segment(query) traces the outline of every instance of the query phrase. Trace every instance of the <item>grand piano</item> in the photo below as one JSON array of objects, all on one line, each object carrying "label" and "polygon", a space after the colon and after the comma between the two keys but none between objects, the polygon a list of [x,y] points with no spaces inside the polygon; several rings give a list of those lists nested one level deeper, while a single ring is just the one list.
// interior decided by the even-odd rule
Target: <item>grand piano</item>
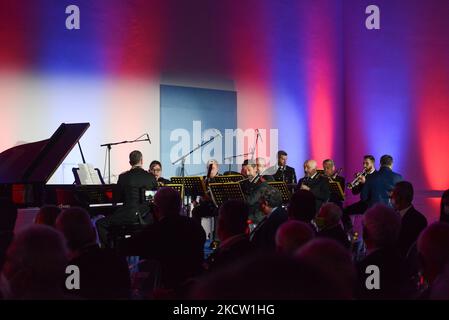
[{"label": "grand piano", "polygon": [[18,208],[39,207],[46,205],[55,205],[67,207],[74,206],[86,207],[91,215],[101,214],[107,214],[115,210],[116,204],[114,200],[115,186],[103,184],[99,185],[47,185],[48,181],[79,141],[91,125],[87,123],[69,124],[63,123],[49,139],[17,146],[0,153],[0,200],[5,203],[12,204]]}]

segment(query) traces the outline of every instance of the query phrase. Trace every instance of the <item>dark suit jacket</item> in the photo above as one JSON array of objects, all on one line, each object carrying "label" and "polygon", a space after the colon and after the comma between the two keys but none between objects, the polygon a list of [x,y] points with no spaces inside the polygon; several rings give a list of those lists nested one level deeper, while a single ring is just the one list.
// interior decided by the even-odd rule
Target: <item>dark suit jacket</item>
[{"label": "dark suit jacket", "polygon": [[424,215],[419,212],[412,206],[405,214],[402,218],[401,223],[401,229],[398,242],[398,246],[401,254],[405,258],[407,254],[412,245],[416,242],[419,235],[427,226],[427,220]]},{"label": "dark suit jacket", "polygon": [[259,223],[263,219],[263,215],[259,209],[259,201],[261,193],[263,189],[268,187],[267,183],[260,180],[254,184],[248,180],[244,180],[240,182],[242,190],[246,197],[246,201],[250,208],[249,215],[249,219],[253,220],[254,223]]},{"label": "dark suit jacket", "polygon": [[116,214],[124,215],[128,215],[134,219],[135,211],[139,211],[143,215],[149,212],[149,205],[143,201],[145,196],[141,193],[145,190],[153,190],[157,188],[157,182],[153,175],[141,168],[134,168],[120,175],[117,184],[118,197],[119,197],[118,201],[123,201],[124,207],[118,210]]},{"label": "dark suit jacket", "polygon": [[328,202],[330,197],[330,192],[329,188],[328,179],[321,176],[321,175],[317,174],[314,178],[309,178],[305,177],[301,179],[298,184],[297,190],[299,190],[302,184],[309,186],[310,190],[314,195],[316,199],[316,211],[318,212],[321,207],[324,203]]},{"label": "dark suit jacket", "polygon": [[202,270],[202,265],[204,258],[204,245],[206,238],[204,230],[197,222],[187,217],[178,215],[171,217],[167,217],[148,226],[138,235],[131,239],[127,244],[127,248],[135,251],[134,254],[141,257],[159,261],[161,265],[162,273],[162,281],[165,286],[169,288],[174,288],[180,285],[189,278],[198,275]]},{"label": "dark suit jacket", "polygon": [[275,238],[278,227],[288,220],[288,216],[286,211],[280,207],[274,211],[270,214],[268,218],[265,217],[256,227],[253,231],[250,236],[251,241],[257,249],[275,250]]},{"label": "dark suit jacket", "polygon": [[222,268],[234,263],[238,262],[254,252],[254,246],[249,240],[247,235],[241,235],[225,247],[220,247],[209,256],[208,261],[209,267],[209,271],[214,271]]},{"label": "dark suit jacket", "polygon": [[369,207],[371,207],[378,203],[380,203],[388,206],[390,205],[389,196],[390,198],[390,193],[393,189],[396,183],[402,181],[402,177],[400,174],[393,172],[390,168],[386,167],[381,167],[381,169],[375,173],[373,175],[365,184],[363,188],[361,196],[363,201],[367,201]]},{"label": "dark suit jacket", "polygon": [[277,171],[273,176],[274,180],[279,181],[284,181],[288,184],[295,184],[297,183],[297,179],[295,169],[289,166],[286,166],[284,172],[280,167]]}]

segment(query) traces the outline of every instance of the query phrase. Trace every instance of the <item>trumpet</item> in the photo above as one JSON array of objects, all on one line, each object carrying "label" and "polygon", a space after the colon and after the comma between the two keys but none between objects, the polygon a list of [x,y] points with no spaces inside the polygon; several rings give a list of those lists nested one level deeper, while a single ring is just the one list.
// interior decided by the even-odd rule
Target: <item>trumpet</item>
[{"label": "trumpet", "polygon": [[347,184],[348,189],[352,189],[360,184],[360,178],[362,177],[366,177],[368,173],[365,169],[364,171],[360,172],[355,175],[355,179],[350,183]]}]

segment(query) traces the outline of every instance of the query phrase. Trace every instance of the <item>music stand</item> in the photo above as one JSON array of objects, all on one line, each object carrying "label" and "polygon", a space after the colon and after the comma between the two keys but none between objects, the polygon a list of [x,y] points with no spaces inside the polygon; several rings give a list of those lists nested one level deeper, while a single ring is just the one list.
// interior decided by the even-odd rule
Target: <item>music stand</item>
[{"label": "music stand", "polygon": [[171,180],[172,184],[179,184],[184,186],[184,190],[185,196],[189,196],[194,198],[198,196],[205,196],[206,192],[206,189],[203,177],[199,176],[193,176],[189,177],[172,177]]},{"label": "music stand", "polygon": [[282,198],[283,204],[287,204],[290,201],[291,197],[291,193],[288,186],[285,182],[281,181],[276,181],[272,182],[267,182],[268,185],[279,190],[282,196]]},{"label": "music stand", "polygon": [[174,189],[180,193],[181,199],[182,200],[184,199],[184,195],[185,191],[184,185],[180,184],[177,184],[172,183],[168,184],[165,184],[164,187],[169,187]]},{"label": "music stand", "polygon": [[240,200],[244,201],[246,200],[241,187],[240,183],[236,182],[232,182],[228,183],[212,183],[208,185],[211,191],[213,203],[218,207],[219,207],[225,202],[229,200]]},{"label": "music stand", "polygon": [[232,175],[218,176],[214,177],[214,182],[217,183],[224,183],[239,182],[243,180],[244,180],[244,178],[243,176],[239,174],[240,175]]},{"label": "music stand", "polygon": [[339,201],[345,201],[345,195],[343,190],[339,182],[335,181],[331,181],[330,180],[329,185],[330,192],[337,195]]}]

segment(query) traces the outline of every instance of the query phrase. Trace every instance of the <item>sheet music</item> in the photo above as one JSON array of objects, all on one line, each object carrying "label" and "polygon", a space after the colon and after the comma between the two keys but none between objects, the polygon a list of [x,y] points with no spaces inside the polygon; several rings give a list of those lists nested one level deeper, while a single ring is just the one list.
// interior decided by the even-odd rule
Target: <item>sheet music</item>
[{"label": "sheet music", "polygon": [[94,165],[88,164],[79,164],[79,169],[78,173],[80,180],[81,185],[100,185],[102,184],[99,176],[98,173],[93,166]]}]

